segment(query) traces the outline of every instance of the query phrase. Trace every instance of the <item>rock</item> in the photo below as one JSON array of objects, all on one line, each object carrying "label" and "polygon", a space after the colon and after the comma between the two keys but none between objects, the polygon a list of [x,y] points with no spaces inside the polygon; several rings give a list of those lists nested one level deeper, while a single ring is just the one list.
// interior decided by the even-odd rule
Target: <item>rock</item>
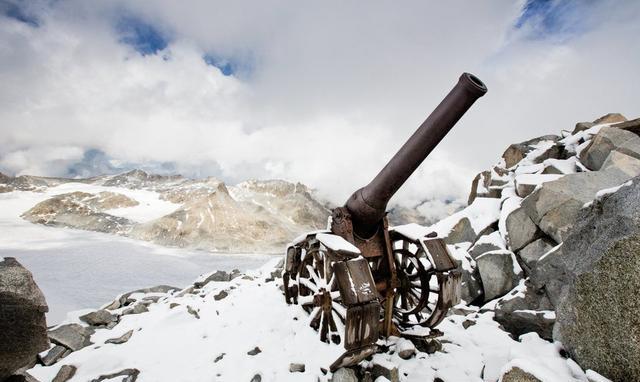
[{"label": "rock", "polygon": [[640,159],[627,155],[617,151],[612,151],[605,160],[602,166],[602,170],[618,171],[626,175],[630,178],[636,176],[640,173]]},{"label": "rock", "polygon": [[[519,163],[530,152],[534,150],[537,143],[544,141],[551,141],[555,142],[561,138],[555,135],[546,135],[516,144],[510,145],[505,151],[502,156],[505,161],[505,166],[507,169],[512,167]],[[551,152],[540,156],[541,160],[547,159],[553,156]]]},{"label": "rock", "polygon": [[250,382],[261,382],[262,380],[261,375],[257,374],[255,374],[252,378]]},{"label": "rock", "polygon": [[629,131],[637,135],[640,135],[640,118],[623,122],[612,125],[612,127],[618,128],[624,130]]},{"label": "rock", "polygon": [[146,305],[141,303],[137,303],[139,304],[134,305],[134,307],[127,309],[122,312],[122,315],[140,314],[143,313],[148,312],[148,309]]},{"label": "rock", "polygon": [[52,381],[53,382],[65,382],[71,379],[75,374],[77,370],[76,366],[70,365],[63,365],[58,372]]},{"label": "rock", "polygon": [[106,310],[102,309],[94,312],[89,313],[79,317],[83,321],[88,324],[94,326],[105,326],[112,322],[117,321],[117,317]]},{"label": "rock", "polygon": [[227,353],[222,353],[220,354],[214,359],[214,363],[216,363],[223,359],[226,354]]},{"label": "rock", "polygon": [[491,186],[496,184],[492,184],[493,181],[491,175],[491,171],[485,171],[478,173],[472,182],[471,189],[468,199],[468,205],[471,205],[476,198],[479,197],[500,198],[500,190]]},{"label": "rock", "polygon": [[489,301],[497,297],[504,295],[516,286],[522,277],[522,271],[516,260],[515,256],[512,252],[505,250],[498,250],[485,253],[477,258],[476,261],[482,282],[484,293],[484,301]]},{"label": "rock", "polygon": [[555,313],[550,301],[544,292],[544,290],[536,289],[534,285],[528,281],[524,281],[497,302],[495,306],[495,314],[494,319],[502,325],[507,332],[512,333],[516,339],[523,334],[531,332],[536,332],[540,337],[548,340],[552,340],[552,331],[555,320]]},{"label": "rock", "polygon": [[93,329],[76,324],[66,324],[49,331],[48,334],[51,341],[59,345],[65,346],[73,351],[79,350],[91,344],[90,338],[94,331]]},{"label": "rock", "polygon": [[416,353],[416,347],[411,341],[406,339],[400,338],[396,343],[396,351],[399,357],[406,360],[412,358]]},{"label": "rock", "polygon": [[20,371],[3,381],[6,382],[40,382],[26,371]]},{"label": "rock", "polygon": [[133,331],[134,330],[129,330],[121,336],[116,338],[108,339],[104,342],[106,343],[115,344],[121,344],[126,342],[132,337]]},{"label": "rock", "polygon": [[532,242],[520,250],[516,255],[522,268],[526,275],[531,274],[532,270],[543,255],[548,252],[556,246],[556,244],[550,240],[546,238],[541,238]]},{"label": "rock", "polygon": [[194,287],[201,288],[210,282],[227,282],[231,280],[231,276],[228,272],[218,270],[205,278],[206,279],[199,281],[194,282]]},{"label": "rock", "polygon": [[112,310],[120,308],[131,304],[137,300],[132,298],[132,295],[137,294],[162,293],[168,293],[173,290],[178,291],[182,289],[173,286],[165,285],[156,286],[134,290],[123,294],[117,299],[111,303],[104,306],[103,309]]},{"label": "rock", "polygon": [[438,339],[434,338],[419,338],[421,339],[416,339],[412,341],[416,347],[417,350],[428,354],[433,354],[437,352],[442,350],[442,343]]},{"label": "rock", "polygon": [[41,363],[46,366],[49,366],[56,363],[60,359],[64,357],[70,353],[70,350],[63,346],[57,345],[52,348],[43,356],[39,356]]},{"label": "rock", "polygon": [[546,182],[552,181],[557,179],[562,176],[559,174],[528,174],[520,174],[516,176],[514,182],[515,182],[516,192],[519,197],[523,198],[529,195],[540,185]]},{"label": "rock", "polygon": [[630,177],[621,171],[611,171],[614,169],[608,169],[603,171],[589,172],[584,172],[566,175],[559,179],[545,184],[522,201],[522,207],[533,222],[556,242],[562,242],[575,223],[577,217],[584,204],[592,201],[598,191],[617,186],[627,181]]},{"label": "rock", "polygon": [[554,340],[561,341],[572,358],[576,360],[583,369],[591,369],[613,380],[620,381],[640,380],[640,299],[637,294],[640,289],[640,230],[640,177],[634,179],[631,186],[623,187],[582,213],[579,223],[563,243],[561,256],[557,256],[548,265],[547,278],[556,277],[565,283],[561,290],[557,307],[557,321],[554,330]]},{"label": "rock", "polygon": [[399,382],[399,374],[398,367],[393,364],[389,362],[383,362],[374,358],[373,362],[372,360],[371,374],[374,379],[381,377],[385,378],[392,382]]},{"label": "rock", "polygon": [[299,373],[304,373],[305,371],[305,364],[299,363],[290,363],[289,367],[289,371],[292,373],[301,372]]},{"label": "rock", "polygon": [[609,113],[593,121],[595,125],[599,124],[612,123],[618,123],[627,121],[627,118],[622,115],[623,114],[617,113]]},{"label": "rock", "polygon": [[467,303],[473,302],[482,295],[482,287],[479,274],[477,268],[476,263],[467,251],[468,243],[461,243],[447,246],[449,250],[456,262],[457,267],[462,270],[461,275],[460,298]]},{"label": "rock", "polygon": [[227,292],[223,290],[224,291],[220,291],[218,294],[214,295],[214,300],[218,301],[227,297],[228,295],[228,293]]},{"label": "rock", "polygon": [[189,314],[193,315],[196,319],[200,319],[200,317],[198,313],[198,311],[191,307],[192,306],[187,305],[187,310]]},{"label": "rock", "polygon": [[558,245],[550,251],[546,253],[544,257],[539,259],[535,267],[531,269],[530,280],[536,289],[543,289],[554,307],[556,307],[559,303],[560,296],[565,285],[564,275],[556,268],[556,264],[562,259],[562,245]]},{"label": "rock", "polygon": [[49,348],[45,315],[48,309],[44,296],[34,281],[31,273],[26,269],[14,258],[9,257],[5,258],[0,257],[0,380],[12,375],[15,371],[31,362],[36,360],[37,354]]},{"label": "rock", "polygon": [[256,346],[256,347],[248,352],[247,353],[248,355],[253,356],[254,356],[262,352],[260,348]]},{"label": "rock", "polygon": [[175,307],[182,306],[178,303],[170,303],[169,306],[170,309],[174,309]]},{"label": "rock", "polygon": [[358,379],[356,374],[354,370],[349,368],[340,368],[334,372],[331,378],[331,382],[358,382]]},{"label": "rock", "polygon": [[596,125],[595,123],[591,122],[580,122],[576,124],[574,129],[571,134],[574,135],[579,132],[582,131],[586,130]]},{"label": "rock", "polygon": [[510,213],[506,218],[507,240],[509,247],[512,251],[518,251],[539,237],[541,233],[537,226],[523,207],[519,207]]},{"label": "rock", "polygon": [[501,376],[499,382],[544,382],[537,378],[533,375],[523,370],[518,367],[513,367],[508,371]]},{"label": "rock", "polygon": [[488,235],[484,235],[480,237],[468,251],[472,258],[475,259],[479,256],[487,252],[495,250],[506,249],[505,244],[499,232],[496,231]]},{"label": "rock", "polygon": [[447,244],[452,244],[464,242],[471,242],[475,241],[476,233],[473,228],[470,221],[467,217],[463,217],[455,224],[451,230],[444,239]]},{"label": "rock", "polygon": [[640,159],[640,136],[631,132],[612,127],[603,127],[592,139],[590,144],[581,152],[579,156],[580,160],[585,166],[591,170],[596,171],[601,169],[602,165],[611,152],[616,151]]},{"label": "rock", "polygon": [[91,380],[91,382],[99,382],[114,379],[118,377],[125,377],[117,380],[124,382],[135,382],[140,372],[138,369],[132,368],[128,368],[117,372],[109,374],[99,376],[99,377]]}]

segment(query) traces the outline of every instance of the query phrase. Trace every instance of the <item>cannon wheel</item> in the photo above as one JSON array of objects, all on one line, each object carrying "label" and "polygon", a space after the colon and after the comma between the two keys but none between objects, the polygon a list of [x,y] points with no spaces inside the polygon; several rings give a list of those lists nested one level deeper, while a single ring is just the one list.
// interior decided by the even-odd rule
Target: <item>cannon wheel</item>
[{"label": "cannon wheel", "polygon": [[339,345],[342,341],[347,308],[342,304],[337,282],[332,268],[333,262],[327,255],[326,248],[311,236],[297,246],[302,248],[300,261],[297,265],[297,271],[285,277],[285,290],[289,291],[292,300],[303,308],[309,315],[309,325],[319,332],[320,340],[327,343],[332,342]]},{"label": "cannon wheel", "polygon": [[393,231],[391,235],[392,247],[399,285],[396,291],[394,305],[394,317],[398,325],[403,328],[409,328],[416,325],[433,327],[440,322],[446,313],[441,311],[438,301],[440,299],[441,279],[435,272],[435,268],[420,242],[415,242]]}]

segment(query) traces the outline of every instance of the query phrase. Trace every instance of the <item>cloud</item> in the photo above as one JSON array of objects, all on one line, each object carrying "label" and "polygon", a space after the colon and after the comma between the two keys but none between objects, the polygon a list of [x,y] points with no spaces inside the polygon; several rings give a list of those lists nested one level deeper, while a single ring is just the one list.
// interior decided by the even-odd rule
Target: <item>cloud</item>
[{"label": "cloud", "polygon": [[112,160],[198,176],[213,175],[233,183],[249,178],[283,178],[307,183],[335,203],[343,202],[353,190],[367,183],[446,94],[462,71],[474,72],[487,83],[489,91],[458,124],[395,199],[401,204],[414,205],[424,200],[466,199],[472,175],[494,163],[508,143],[572,128],[573,123],[617,111],[632,117],[639,115],[634,95],[640,80],[637,17],[640,13],[638,3],[605,1],[587,7],[563,8],[559,16],[557,1],[541,11],[527,3],[497,0],[485,2],[370,2],[366,8],[354,1],[304,4],[278,1],[247,2],[144,0],[134,2],[69,0],[28,8],[35,25],[7,13],[0,20],[0,171],[67,176],[90,150],[99,150]]}]

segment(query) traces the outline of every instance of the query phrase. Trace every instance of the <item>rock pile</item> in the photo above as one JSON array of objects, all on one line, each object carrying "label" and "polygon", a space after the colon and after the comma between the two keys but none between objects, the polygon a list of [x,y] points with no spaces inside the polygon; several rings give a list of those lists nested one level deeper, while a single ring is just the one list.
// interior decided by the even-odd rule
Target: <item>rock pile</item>
[{"label": "rock pile", "polygon": [[[515,336],[534,331],[545,339],[563,341],[569,354],[585,368],[590,368],[614,380],[640,380],[640,324],[638,320],[640,280],[636,271],[640,266],[640,138],[640,119],[629,121],[619,114],[609,114],[592,122],[578,123],[572,132],[563,131],[561,136],[548,135],[509,146],[495,166],[477,175],[473,182],[467,208],[428,229],[446,238],[463,269],[463,300],[481,307],[481,311],[495,311],[495,320]],[[526,369],[511,372],[510,381],[527,373]]]}]

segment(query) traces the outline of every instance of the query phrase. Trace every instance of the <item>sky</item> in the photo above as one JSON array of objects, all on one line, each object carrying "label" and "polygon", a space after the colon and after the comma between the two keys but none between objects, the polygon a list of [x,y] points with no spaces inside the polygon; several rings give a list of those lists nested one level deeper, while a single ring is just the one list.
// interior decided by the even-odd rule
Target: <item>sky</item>
[{"label": "sky", "polygon": [[474,174],[496,163],[508,144],[573,128],[575,122],[592,120],[609,112],[619,112],[632,119],[640,116],[637,92],[640,87],[640,1],[591,0],[578,1],[504,0],[470,1],[335,1],[313,2],[288,1],[122,0],[0,0],[0,171],[11,175],[84,176],[116,172],[137,167],[160,173],[181,173],[191,177],[214,176],[232,184],[247,179],[284,179],[303,182],[334,203],[342,203],[354,190],[368,182],[454,86],[461,72],[472,72],[485,82],[490,91],[474,105],[413,176],[393,201],[410,207],[421,201],[465,200]]}]

